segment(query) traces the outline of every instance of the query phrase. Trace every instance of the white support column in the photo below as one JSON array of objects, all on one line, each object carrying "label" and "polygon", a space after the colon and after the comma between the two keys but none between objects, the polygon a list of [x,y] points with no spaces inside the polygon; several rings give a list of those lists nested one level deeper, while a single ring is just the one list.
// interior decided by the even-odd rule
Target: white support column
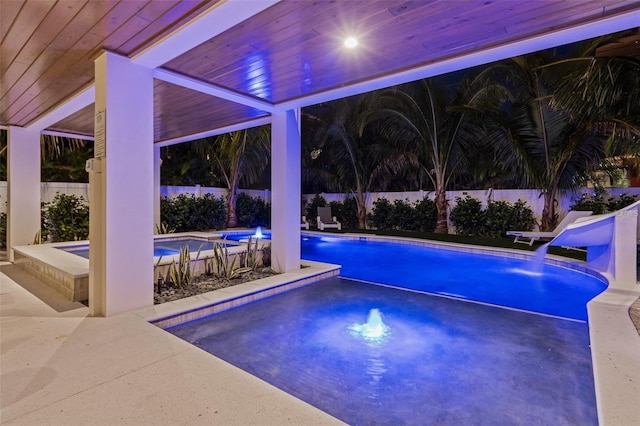
[{"label": "white support column", "polygon": [[638,290],[637,279],[637,251],[636,247],[637,243],[638,211],[636,208],[635,210],[623,211],[616,214],[614,219],[613,254],[615,285],[630,290]]},{"label": "white support column", "polygon": [[161,184],[161,166],[162,162],[160,152],[160,146],[153,146],[153,162],[154,172],[153,176],[154,194],[153,193],[154,201],[154,211],[153,220],[154,226],[161,226],[160,202],[161,192],[160,188]]},{"label": "white support column", "polygon": [[13,262],[14,258],[12,247],[23,245],[32,244],[35,236],[40,227],[40,183],[41,169],[40,134],[38,130],[9,126],[8,131],[7,158],[7,243],[9,260]]},{"label": "white support column", "polygon": [[301,208],[301,147],[299,117],[299,110],[290,110],[282,113],[274,113],[272,117],[271,163],[272,175],[271,219],[272,239],[271,247],[272,261],[272,268],[278,272],[285,272],[300,269],[300,230]]},{"label": "white support column", "polygon": [[103,112],[105,136],[104,150],[100,150],[100,127],[96,124],[96,158],[104,157],[98,162],[99,171],[91,172],[90,189],[90,314],[96,316],[109,316],[125,311],[153,304],[153,219],[154,215],[153,81],[152,70],[131,63],[129,59],[106,51],[95,60],[96,98],[95,103],[96,115]]}]

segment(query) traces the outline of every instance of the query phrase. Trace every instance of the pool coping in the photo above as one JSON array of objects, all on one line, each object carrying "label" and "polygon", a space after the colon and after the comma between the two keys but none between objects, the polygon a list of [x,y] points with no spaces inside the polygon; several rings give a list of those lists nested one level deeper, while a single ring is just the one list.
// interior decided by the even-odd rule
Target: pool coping
[{"label": "pool coping", "polygon": [[135,310],[134,313],[149,322],[161,328],[166,328],[239,306],[318,281],[338,275],[341,267],[337,265],[320,262],[302,260],[300,269],[224,288],[169,302]]}]

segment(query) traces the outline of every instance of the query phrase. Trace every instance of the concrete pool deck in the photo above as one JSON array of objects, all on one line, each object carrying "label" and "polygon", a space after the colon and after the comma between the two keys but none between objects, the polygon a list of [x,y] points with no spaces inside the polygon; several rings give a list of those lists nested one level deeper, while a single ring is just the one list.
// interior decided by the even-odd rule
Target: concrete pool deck
[{"label": "concrete pool deck", "polygon": [[[106,424],[340,424],[338,420],[301,401],[165,332],[148,322],[183,310],[196,309],[209,302],[197,296],[170,306],[161,305],[108,318],[91,318],[85,305],[66,301],[32,277],[8,264],[0,273],[0,423],[22,425],[49,424],[57,425]],[[630,425],[640,419],[640,406],[637,402],[640,385],[640,339],[628,315],[628,306],[639,296],[635,293],[609,289],[589,303],[590,330],[600,425]]]},{"label": "concrete pool deck", "polygon": [[[0,273],[0,423],[15,425],[140,425],[179,424],[183,425],[240,424],[342,424],[338,420],[304,402],[152,325],[136,311],[107,318],[88,318],[88,308],[81,304],[67,301],[31,276],[8,264]],[[287,275],[309,274],[311,267],[305,269]],[[201,304],[203,299],[196,296],[191,302]],[[161,316],[168,308],[163,306],[157,314]]]}]

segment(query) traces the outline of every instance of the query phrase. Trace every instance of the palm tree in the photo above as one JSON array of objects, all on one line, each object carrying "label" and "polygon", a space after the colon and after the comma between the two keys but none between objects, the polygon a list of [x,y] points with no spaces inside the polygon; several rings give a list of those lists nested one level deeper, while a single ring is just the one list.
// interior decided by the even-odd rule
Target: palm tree
[{"label": "palm tree", "polygon": [[[75,182],[86,182],[86,176],[84,173],[84,166],[86,159],[90,158],[91,150],[91,146],[86,140],[74,138],[63,137],[46,134],[40,135],[41,149],[41,157],[43,172],[42,180],[55,180]],[[6,180],[6,154],[8,146],[7,141],[8,136],[6,130],[0,129],[0,179]]]},{"label": "palm tree", "polygon": [[270,126],[261,126],[259,127],[236,131],[218,136],[214,138],[207,138],[195,141],[194,150],[210,163],[213,172],[217,174],[224,183],[228,191],[227,202],[228,217],[227,222],[227,227],[232,228],[237,226],[236,209],[237,191],[240,184],[250,185],[262,177],[265,169],[269,166],[270,156]]},{"label": "palm tree", "polygon": [[310,137],[303,137],[307,145],[304,150],[305,181],[322,181],[331,189],[352,193],[356,201],[357,207],[358,229],[366,228],[366,193],[386,186],[393,177],[398,175],[412,163],[411,153],[401,144],[393,143],[378,131],[378,125],[394,116],[395,112],[387,108],[396,91],[392,89],[367,93],[342,99],[307,109],[305,122],[311,123],[318,131]]},{"label": "palm tree", "polygon": [[544,203],[540,227],[543,231],[553,229],[557,224],[558,216],[556,212],[557,196],[562,193],[575,190],[579,185],[578,176],[596,167],[603,156],[603,136],[590,120],[573,120],[566,110],[551,107],[553,91],[550,85],[551,81],[543,65],[550,63],[548,59],[535,54],[510,59],[498,66],[505,71],[506,78],[512,82],[516,96],[509,108],[504,110],[502,116],[492,121],[491,131],[486,135],[502,161],[513,170],[518,170],[522,179],[522,184],[541,189]]},{"label": "palm tree", "polygon": [[396,141],[407,140],[412,143],[415,160],[420,167],[420,179],[427,179],[434,188],[437,217],[436,233],[448,233],[446,191],[452,180],[460,171],[466,163],[483,132],[482,121],[478,118],[497,108],[501,100],[508,94],[502,86],[489,81],[485,72],[481,71],[473,78],[465,79],[456,87],[453,96],[448,95],[444,82],[434,79],[427,79],[418,81],[405,86],[395,95],[398,102],[395,106],[394,120],[387,120],[384,133]]},{"label": "palm tree", "polygon": [[[619,38],[626,36],[629,32],[623,32],[587,41],[577,45],[578,57],[553,62],[545,67],[553,71],[553,75],[559,76],[555,81],[553,97],[551,101],[551,106],[567,111],[572,120],[591,122],[591,126],[607,136],[605,147],[605,156],[626,155],[632,153],[636,155],[640,152],[640,103],[637,98],[640,88],[640,56],[598,56],[598,47],[612,43],[616,43]],[[561,72],[556,71],[560,68]]]}]

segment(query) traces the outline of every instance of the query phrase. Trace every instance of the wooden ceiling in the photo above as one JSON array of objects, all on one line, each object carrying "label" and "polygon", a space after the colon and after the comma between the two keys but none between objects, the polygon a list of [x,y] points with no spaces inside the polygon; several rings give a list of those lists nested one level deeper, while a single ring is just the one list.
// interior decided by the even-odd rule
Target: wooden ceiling
[{"label": "wooden ceiling", "polygon": [[[218,97],[158,79],[155,85],[155,138],[158,142],[234,125],[269,115],[274,108],[304,106],[317,101],[319,93],[340,96],[340,89],[395,75],[480,51],[611,17],[640,11],[640,0],[550,0],[540,1],[496,0],[432,1],[284,0],[159,66],[159,70],[231,96]],[[186,0],[0,0],[0,124],[25,126],[49,112],[71,96],[94,82],[94,58],[104,49],[133,58],[204,14],[217,13],[213,6],[226,3],[249,4],[252,0],[201,1]],[[93,110],[91,104],[56,123],[48,129],[87,135],[93,134]],[[359,37],[359,48],[348,50],[341,45],[347,35]]]}]

